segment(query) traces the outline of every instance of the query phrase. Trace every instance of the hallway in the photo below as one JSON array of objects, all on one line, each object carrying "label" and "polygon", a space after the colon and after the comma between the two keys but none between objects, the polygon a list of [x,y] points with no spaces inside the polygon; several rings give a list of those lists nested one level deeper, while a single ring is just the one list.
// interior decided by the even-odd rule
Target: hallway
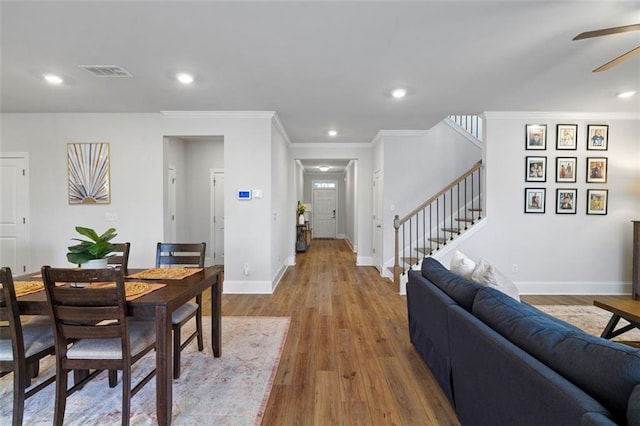
[{"label": "hallway", "polygon": [[380,424],[411,425],[451,425],[459,424],[449,404],[409,341],[407,323],[406,298],[397,294],[390,280],[382,279],[375,268],[369,266],[355,267],[355,257],[344,240],[328,240],[316,239],[306,253],[297,253],[295,266],[288,269],[273,295],[223,295],[223,316],[290,316],[292,321],[263,421],[263,425],[376,425]]}]

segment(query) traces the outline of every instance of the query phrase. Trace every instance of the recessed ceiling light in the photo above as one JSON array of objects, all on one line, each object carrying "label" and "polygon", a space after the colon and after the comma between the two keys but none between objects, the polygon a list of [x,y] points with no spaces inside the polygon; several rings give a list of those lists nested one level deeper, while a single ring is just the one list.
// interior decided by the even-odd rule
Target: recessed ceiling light
[{"label": "recessed ceiling light", "polygon": [[189,84],[193,83],[194,79],[192,75],[185,73],[178,73],[176,76],[176,77],[181,83],[185,84]]},{"label": "recessed ceiling light", "polygon": [[397,99],[405,97],[407,93],[406,89],[399,88],[392,91],[392,96]]},{"label": "recessed ceiling light", "polygon": [[319,166],[318,169],[322,172],[326,172],[331,168],[328,166]]},{"label": "recessed ceiling light", "polygon": [[617,97],[622,98],[628,98],[633,96],[638,92],[634,91],[625,91],[627,92],[622,92],[618,94],[617,93]]},{"label": "recessed ceiling light", "polygon": [[52,74],[44,74],[43,77],[46,81],[52,84],[61,84],[63,83],[63,79],[60,77],[56,75]]},{"label": "recessed ceiling light", "polygon": [[328,134],[330,137],[334,137],[337,136],[337,130],[330,130],[329,129]]}]

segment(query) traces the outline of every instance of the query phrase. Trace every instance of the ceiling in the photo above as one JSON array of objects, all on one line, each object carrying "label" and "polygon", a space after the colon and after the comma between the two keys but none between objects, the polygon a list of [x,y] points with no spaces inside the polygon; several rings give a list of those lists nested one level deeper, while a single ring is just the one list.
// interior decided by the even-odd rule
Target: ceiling
[{"label": "ceiling", "polygon": [[[602,74],[590,71],[640,44],[640,31],[572,42],[579,32],[640,22],[640,1],[482,1],[230,1],[22,1],[0,1],[0,37],[1,49],[0,110],[5,113],[100,112],[151,113],[162,111],[276,111],[292,143],[370,143],[379,130],[426,130],[450,114],[475,114],[485,111],[551,111],[640,113],[640,94],[624,101],[614,96],[624,90],[640,90],[640,54]],[[100,78],[91,75],[79,65],[118,65],[132,74],[130,78]],[[175,81],[175,73],[182,71],[194,74],[195,82],[187,87]],[[51,86],[41,78],[44,73],[56,73],[64,79],[63,85]],[[391,98],[391,89],[404,86],[408,93],[404,99]],[[337,128],[338,136],[329,138],[326,131]]]}]

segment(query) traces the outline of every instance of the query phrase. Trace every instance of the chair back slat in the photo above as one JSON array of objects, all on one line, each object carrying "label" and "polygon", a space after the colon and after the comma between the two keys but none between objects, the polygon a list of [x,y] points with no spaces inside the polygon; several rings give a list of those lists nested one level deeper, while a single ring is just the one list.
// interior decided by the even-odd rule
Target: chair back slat
[{"label": "chair back slat", "polygon": [[100,321],[117,320],[119,316],[119,308],[116,306],[92,306],[90,310],[83,306],[74,306],[63,305],[55,307],[58,317],[66,323],[71,324],[94,324]]},{"label": "chair back slat", "polygon": [[165,243],[157,242],[156,263],[156,267],[175,265],[204,267],[205,256],[206,252],[206,243]]},{"label": "chair back slat", "polygon": [[114,251],[115,255],[108,257],[108,264],[111,265],[120,266],[124,274],[128,276],[128,265],[130,250],[130,245],[129,241],[124,243],[114,243]]},{"label": "chair back slat", "polygon": [[74,325],[64,324],[61,326],[65,336],[70,339],[87,339],[110,338],[120,338],[122,335],[122,327],[116,323],[117,324],[99,326],[87,327],[83,325]]}]

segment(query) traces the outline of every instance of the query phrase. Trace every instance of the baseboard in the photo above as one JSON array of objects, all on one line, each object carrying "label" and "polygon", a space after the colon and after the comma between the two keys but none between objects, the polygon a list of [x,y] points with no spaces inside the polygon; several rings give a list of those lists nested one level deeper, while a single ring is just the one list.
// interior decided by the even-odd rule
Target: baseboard
[{"label": "baseboard", "polygon": [[359,266],[374,266],[373,261],[373,257],[369,256],[356,256],[356,265]]},{"label": "baseboard", "polygon": [[272,283],[268,281],[234,281],[224,280],[223,285],[223,294],[272,294],[273,292]]},{"label": "baseboard", "polygon": [[520,282],[514,281],[521,295],[620,295],[631,294],[631,282],[586,282],[582,281],[578,282]]}]

